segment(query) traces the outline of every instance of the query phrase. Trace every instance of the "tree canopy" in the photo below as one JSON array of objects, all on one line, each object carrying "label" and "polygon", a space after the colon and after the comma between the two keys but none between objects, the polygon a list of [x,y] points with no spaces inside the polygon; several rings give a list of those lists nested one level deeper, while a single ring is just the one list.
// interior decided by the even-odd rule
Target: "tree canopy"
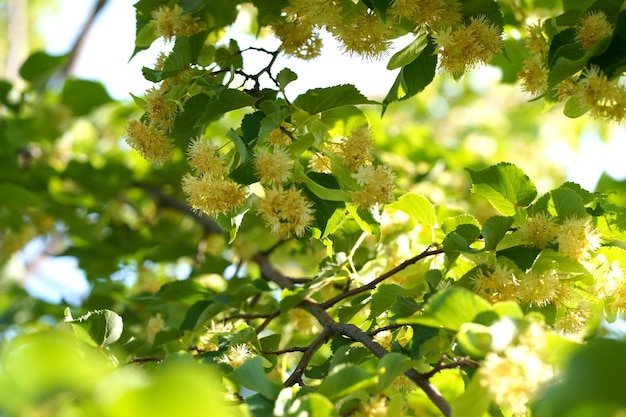
[{"label": "tree canopy", "polygon": [[[620,317],[626,308],[626,182],[604,175],[593,190],[564,179],[564,174],[543,152],[558,135],[575,144],[580,132],[593,130],[603,137],[622,126],[626,115],[626,3],[618,0],[517,2],[485,0],[140,0],[136,4],[135,56],[161,38],[166,48],[142,75],[155,86],[129,100],[115,101],[100,82],[72,77],[71,68],[83,44],[58,57],[35,49],[21,65],[18,77],[0,81],[0,369],[0,415],[125,416],[149,415],[292,416],[619,416],[626,411],[620,380],[626,369],[626,350]],[[367,72],[367,61],[382,60],[398,75],[384,97],[367,97],[354,85],[329,81],[296,95],[289,90],[297,80],[317,74],[290,68],[280,56],[309,61],[325,55],[324,39],[336,38],[345,54],[358,58],[353,71]],[[497,79],[476,84],[486,66],[496,69]],[[245,46],[232,35],[243,22],[250,42]],[[108,1],[99,0],[94,9],[94,17]]]}]

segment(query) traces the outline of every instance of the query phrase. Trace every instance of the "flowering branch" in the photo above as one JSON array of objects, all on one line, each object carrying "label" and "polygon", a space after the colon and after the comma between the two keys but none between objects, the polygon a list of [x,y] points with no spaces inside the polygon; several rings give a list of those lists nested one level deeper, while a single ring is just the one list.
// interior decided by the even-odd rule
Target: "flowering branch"
[{"label": "flowering branch", "polygon": [[[291,386],[297,383],[302,384],[301,377],[307,365],[316,351],[329,340],[330,336],[334,334],[340,334],[360,343],[373,353],[377,358],[381,358],[389,352],[382,346],[369,334],[353,324],[337,322],[327,313],[325,303],[319,303],[309,298],[305,298],[297,306],[314,316],[323,328],[321,332],[307,348],[293,373],[285,382],[284,386]],[[450,405],[435,386],[431,384],[428,377],[412,368],[405,372],[406,376],[418,385],[445,416],[449,416],[451,411]],[[272,266],[265,254],[257,254],[254,258],[259,264],[263,278],[276,283],[282,288],[293,288],[293,282],[283,275]],[[419,255],[407,261],[375,280],[378,283],[419,260],[435,254],[442,253],[441,249],[431,250],[427,249]]]}]

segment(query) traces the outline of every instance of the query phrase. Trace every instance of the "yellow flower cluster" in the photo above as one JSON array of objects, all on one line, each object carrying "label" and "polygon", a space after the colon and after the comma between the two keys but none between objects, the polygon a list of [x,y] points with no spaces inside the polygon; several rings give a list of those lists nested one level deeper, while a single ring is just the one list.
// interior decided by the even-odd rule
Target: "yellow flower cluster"
[{"label": "yellow flower cluster", "polygon": [[257,145],[254,155],[253,163],[256,171],[260,179],[261,184],[270,186],[277,185],[281,185],[285,183],[289,180],[293,167],[293,160],[287,149],[283,147],[275,146],[273,151]]},{"label": "yellow flower cluster", "polygon": [[278,188],[267,188],[265,197],[259,201],[257,208],[257,212],[275,235],[286,237],[290,237],[291,235],[302,236],[314,221],[314,213],[313,204],[303,195],[302,191],[292,186],[288,189]]},{"label": "yellow flower cluster", "polygon": [[146,103],[145,110],[152,124],[160,127],[165,130],[171,129],[175,118],[179,110],[177,104],[172,100],[167,100],[160,89],[151,88],[146,92],[145,99]]},{"label": "yellow flower cluster", "polygon": [[559,306],[563,305],[573,297],[572,290],[568,281],[559,279],[557,270],[548,270],[539,272],[531,271],[526,273],[520,281],[519,290],[517,294],[517,300],[521,303],[533,306],[543,307],[552,304]]},{"label": "yellow flower cluster", "polygon": [[513,300],[516,298],[519,284],[514,271],[503,265],[497,264],[491,272],[475,274],[471,279],[474,291],[479,295],[492,303],[507,300]]},{"label": "yellow flower cluster", "polygon": [[307,24],[301,21],[281,21],[273,24],[272,28],[274,35],[280,39],[282,43],[281,48],[283,52],[301,59],[308,60],[315,58],[321,54],[322,42],[317,31],[315,31],[313,26]]},{"label": "yellow flower cluster", "polygon": [[621,122],[626,116],[626,87],[617,79],[609,80],[605,74],[597,67],[592,66],[584,71],[580,79],[582,102],[591,109],[591,115],[598,118],[616,122]]},{"label": "yellow flower cluster", "polygon": [[580,18],[575,40],[579,41],[587,52],[592,49],[599,41],[612,35],[614,28],[608,21],[604,12],[600,11],[595,11],[586,14]]},{"label": "yellow flower cluster", "polygon": [[548,69],[545,67],[543,58],[537,55],[523,61],[521,70],[519,71],[517,75],[521,82],[521,91],[534,95],[540,95],[548,88],[549,73]]},{"label": "yellow flower cluster", "polygon": [[422,27],[429,26],[456,25],[462,19],[459,11],[461,4],[455,1],[454,2],[437,0],[395,0],[388,12],[392,18],[398,21],[407,20],[413,22]]},{"label": "yellow flower cluster", "polygon": [[344,164],[349,170],[354,171],[367,164],[371,163],[373,160],[372,150],[373,142],[370,131],[369,126],[363,126],[353,130],[350,135],[342,139],[340,143],[335,147],[337,152],[341,155]]},{"label": "yellow flower cluster", "polygon": [[194,138],[190,143],[187,153],[188,159],[191,166],[200,173],[211,178],[215,178],[223,176],[226,170],[225,165],[215,146],[206,142],[199,138]]},{"label": "yellow flower cluster", "polygon": [[584,218],[571,217],[567,219],[559,226],[556,239],[558,244],[559,252],[571,260],[580,260],[588,258],[591,252],[599,248],[601,244],[601,236],[597,230],[593,228],[590,219]]},{"label": "yellow flower cluster", "polygon": [[539,272],[531,270],[527,272],[518,271],[504,265],[497,264],[492,268],[476,273],[471,279],[474,291],[479,295],[492,303],[509,300],[513,300],[526,305],[543,307],[550,304],[563,305],[573,298],[572,290],[567,281],[559,279],[556,271],[552,269]]},{"label": "yellow flower cluster", "polygon": [[290,134],[293,134],[292,129],[293,128],[290,124],[283,122],[281,125],[273,129],[264,139],[267,143],[277,146],[285,146],[289,145],[292,141]]},{"label": "yellow flower cluster", "polygon": [[136,120],[131,120],[126,127],[126,140],[127,144],[141,153],[144,158],[156,165],[161,165],[170,160],[172,151],[172,142],[166,135],[164,131],[153,125],[149,125]]},{"label": "yellow flower cluster", "polygon": [[588,258],[590,253],[600,247],[601,243],[600,234],[592,226],[590,218],[585,218],[571,217],[566,219],[559,225],[555,218],[544,212],[540,212],[533,215],[528,216],[526,222],[520,225],[518,232],[519,237],[526,245],[535,247],[539,249],[544,249],[551,244],[556,242],[558,245],[558,251],[571,260],[580,260]]},{"label": "yellow flower cluster", "polygon": [[540,212],[538,213],[527,217],[527,221],[519,226],[518,233],[520,238],[526,245],[536,247],[543,250],[545,248],[556,239],[558,226],[557,228],[556,219],[544,212]]},{"label": "yellow flower cluster", "polygon": [[501,53],[503,44],[501,36],[501,30],[483,15],[476,17],[472,17],[469,24],[462,23],[454,27],[440,28],[433,36],[437,47],[436,51],[440,56],[439,67],[450,74],[456,79],[460,78],[466,70],[474,68],[480,64],[489,63],[495,55]]},{"label": "yellow flower cluster", "polygon": [[342,44],[345,52],[351,55],[359,55],[368,59],[373,59],[382,57],[388,51],[391,44],[390,37],[393,33],[390,27],[382,22],[379,16],[366,8],[361,13],[357,13],[348,21],[344,20],[343,24],[333,28],[332,32],[335,36]]},{"label": "yellow flower cluster", "polygon": [[155,28],[155,35],[162,37],[168,40],[178,36],[191,36],[205,29],[206,25],[200,20],[188,14],[184,14],[183,9],[177,4],[172,8],[163,5],[152,11],[151,15],[153,24]]},{"label": "yellow flower cluster", "polygon": [[228,179],[210,177],[206,175],[198,177],[195,177],[188,173],[182,178],[182,187],[183,191],[188,197],[188,203],[193,208],[209,215],[215,216],[221,214],[225,214],[236,208],[241,206],[246,202],[247,192],[240,185],[233,181]]},{"label": "yellow flower cluster", "polygon": [[189,145],[187,154],[190,164],[199,173],[197,177],[187,173],[182,179],[182,190],[188,197],[188,202],[191,207],[201,212],[214,216],[227,213],[245,204],[248,192],[235,182],[225,178],[226,166],[213,145],[205,143],[200,139],[193,139]]},{"label": "yellow flower cluster", "polygon": [[[581,107],[589,109],[592,117],[618,123],[626,119],[626,88],[619,80],[620,74],[613,75],[613,79],[609,79],[605,73],[598,67],[591,65],[555,85],[556,98],[561,102],[571,99],[575,99]],[[539,95],[545,93],[549,85],[548,54],[549,46],[543,34],[541,24],[529,26],[525,40],[525,46],[530,54],[529,58],[523,61],[521,70],[517,74],[523,91],[533,95]],[[579,20],[574,40],[586,51],[591,51],[599,42],[612,36],[614,28],[603,11],[598,10],[584,14]]]},{"label": "yellow flower cluster", "polygon": [[351,175],[363,189],[356,191],[351,191],[349,194],[353,202],[364,208],[370,208],[378,204],[383,204],[393,202],[393,195],[395,175],[387,166],[379,166],[365,165],[360,167],[356,173]]},{"label": "yellow flower cluster", "polygon": [[527,405],[536,395],[540,388],[554,377],[554,369],[544,361],[543,357],[546,346],[544,332],[534,323],[518,340],[517,344],[506,347],[502,352],[489,352],[482,362],[477,373],[481,385],[488,389],[497,404],[509,407],[515,416],[527,415]]}]

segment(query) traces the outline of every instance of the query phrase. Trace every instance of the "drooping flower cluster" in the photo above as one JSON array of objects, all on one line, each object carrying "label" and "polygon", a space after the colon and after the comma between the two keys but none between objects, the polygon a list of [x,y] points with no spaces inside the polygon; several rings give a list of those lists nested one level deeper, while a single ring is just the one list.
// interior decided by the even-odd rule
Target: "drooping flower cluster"
[{"label": "drooping flower cluster", "polygon": [[540,388],[554,377],[554,370],[543,358],[546,346],[545,335],[542,329],[536,324],[532,324],[527,331],[518,338],[517,344],[510,345],[501,352],[489,352],[481,364],[478,371],[480,384],[488,389],[497,404],[510,407],[514,415],[526,415],[527,405],[536,395]]},{"label": "drooping flower cluster", "polygon": [[442,28],[435,33],[434,37],[437,48],[436,52],[440,55],[440,68],[450,74],[456,79],[460,78],[468,69],[474,68],[481,64],[489,63],[496,55],[502,52],[502,45],[501,30],[484,16],[472,17],[469,24],[461,23],[456,26],[450,26]]},{"label": "drooping flower cluster", "polygon": [[462,16],[462,3],[455,1],[427,0],[399,0],[392,2],[386,10],[384,18],[379,15],[375,8],[368,7],[365,2],[343,3],[332,0],[290,0],[284,10],[286,18],[272,24],[273,31],[283,44],[282,48],[284,52],[305,59],[317,57],[321,48],[321,43],[318,32],[324,29],[333,35],[340,43],[345,53],[371,59],[375,59],[385,56],[391,44],[391,40],[404,33],[409,25],[413,26],[415,33],[424,32],[433,36],[437,45],[436,53],[440,55],[440,68],[458,78],[467,70],[491,61],[495,55],[502,52],[502,29],[482,15]]},{"label": "drooping flower cluster", "polygon": [[262,185],[277,186],[286,183],[290,178],[293,167],[293,160],[287,149],[283,147],[276,146],[271,150],[265,147],[257,146],[254,157],[254,166]]},{"label": "drooping flower cluster", "polygon": [[556,219],[545,212],[540,212],[527,217],[527,221],[520,226],[518,232],[521,239],[524,242],[529,246],[534,246],[540,249],[544,249],[545,248],[556,239],[558,227],[557,226]]},{"label": "drooping flower cluster", "polygon": [[130,120],[126,128],[126,141],[128,145],[140,152],[143,157],[156,165],[161,165],[170,160],[173,146],[172,141],[166,135],[164,131],[153,125],[149,125],[140,121],[134,120]]},{"label": "drooping flower cluster", "polygon": [[155,34],[168,40],[174,37],[181,36],[191,36],[205,29],[206,25],[200,20],[189,14],[185,14],[183,9],[177,4],[170,8],[166,6],[162,6],[154,10],[151,14],[153,24],[155,28]]},{"label": "drooping flower cluster", "polygon": [[350,192],[351,199],[360,206],[365,208],[369,208],[379,204],[389,203],[393,201],[393,195],[395,175],[388,167],[380,165],[375,167],[372,165],[363,165],[352,176],[363,189]]},{"label": "drooping flower cluster", "polygon": [[193,208],[209,215],[225,214],[241,206],[245,203],[248,193],[241,185],[225,177],[226,169],[225,164],[217,152],[217,148],[198,139],[194,139],[190,144],[188,150],[188,158],[192,167],[199,173],[196,177],[189,173],[182,178],[182,190],[188,197],[189,205]]},{"label": "drooping flower cluster", "polygon": [[313,222],[314,218],[314,210],[310,201],[303,193],[300,189],[293,186],[287,189],[279,188],[268,188],[265,197],[258,202],[257,212],[275,235],[287,237],[294,235],[299,236],[303,236],[305,232]]},{"label": "drooping flower cluster", "polygon": [[559,226],[556,239],[558,244],[559,250],[564,256],[572,260],[579,260],[589,258],[590,252],[599,248],[601,244],[601,236],[591,225],[590,219],[573,217],[567,219]]},{"label": "drooping flower cluster", "polygon": [[601,243],[600,234],[593,228],[590,218],[569,217],[565,219],[558,225],[557,219],[544,212],[539,212],[527,217],[526,222],[520,225],[518,235],[523,242],[528,246],[532,246],[540,249],[544,249],[555,242],[558,246],[558,251],[567,258],[574,261],[588,258],[590,253],[600,247]]},{"label": "drooping flower cluster", "polygon": [[589,51],[600,41],[611,36],[614,30],[613,26],[609,23],[605,14],[603,11],[592,11],[581,17],[576,32],[576,40],[580,42],[585,50]]},{"label": "drooping flower cluster", "polygon": [[515,299],[517,295],[519,284],[516,273],[505,265],[496,264],[492,271],[482,272],[475,275],[471,278],[474,287],[474,291],[479,295],[491,302],[495,302]]},{"label": "drooping flower cluster", "polygon": [[607,76],[597,66],[592,66],[583,72],[579,80],[580,88],[580,94],[582,103],[590,109],[592,116],[614,122],[620,122],[626,118],[626,87],[616,79],[609,80]]},{"label": "drooping flower cluster", "polygon": [[[592,117],[618,123],[626,118],[626,88],[619,80],[622,73],[618,71],[607,75],[597,66],[588,64],[579,71],[563,79],[560,72],[554,78],[550,74],[550,68],[560,61],[554,57],[549,58],[550,45],[544,36],[544,30],[539,23],[529,27],[525,42],[525,46],[530,55],[523,63],[518,75],[522,90],[536,96],[546,93],[559,101],[573,100],[574,106],[584,111],[589,110]],[[571,44],[573,52],[576,45],[579,50],[589,54],[603,41],[609,40],[613,35],[615,28],[605,13],[601,10],[594,10],[581,15],[575,30],[575,35]],[[571,60],[571,56],[566,57]],[[562,67],[559,71],[563,72]]]}]

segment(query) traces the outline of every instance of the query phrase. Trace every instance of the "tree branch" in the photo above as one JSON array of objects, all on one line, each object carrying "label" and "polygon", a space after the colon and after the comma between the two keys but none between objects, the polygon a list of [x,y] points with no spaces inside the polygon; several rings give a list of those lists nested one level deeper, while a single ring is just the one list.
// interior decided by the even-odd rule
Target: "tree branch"
[{"label": "tree branch", "polygon": [[283,384],[286,388],[292,386],[298,383],[303,386],[302,375],[315,352],[329,340],[333,333],[328,328],[324,327],[320,334],[312,341],[303,353],[303,355],[290,376]]},{"label": "tree branch", "polygon": [[[323,327],[322,331],[308,347],[293,373],[285,382],[284,386],[291,386],[297,383],[302,383],[301,376],[314,353],[334,334],[340,334],[360,343],[373,353],[376,357],[381,358],[389,352],[373,339],[371,335],[352,324],[336,322],[326,311],[325,303],[318,303],[309,298],[305,298],[296,306],[312,314]],[[451,411],[450,405],[434,385],[430,383],[429,379],[413,368],[406,371],[405,375],[418,385],[445,416],[449,416]],[[259,263],[263,277],[276,283],[282,288],[293,288],[293,282],[283,275],[271,265],[265,254],[257,254],[254,258],[255,262]],[[406,261],[397,267],[380,276],[376,281],[380,282],[423,258],[443,252],[440,250],[431,250],[427,249],[419,255]],[[358,287],[359,292],[366,291]]]},{"label": "tree branch", "polygon": [[375,289],[378,284],[419,261],[427,257],[443,253],[443,249],[433,249],[431,246],[419,254],[403,262],[399,265],[381,275],[367,284],[344,292],[321,303],[319,305],[326,309],[345,299],[369,290]]}]

